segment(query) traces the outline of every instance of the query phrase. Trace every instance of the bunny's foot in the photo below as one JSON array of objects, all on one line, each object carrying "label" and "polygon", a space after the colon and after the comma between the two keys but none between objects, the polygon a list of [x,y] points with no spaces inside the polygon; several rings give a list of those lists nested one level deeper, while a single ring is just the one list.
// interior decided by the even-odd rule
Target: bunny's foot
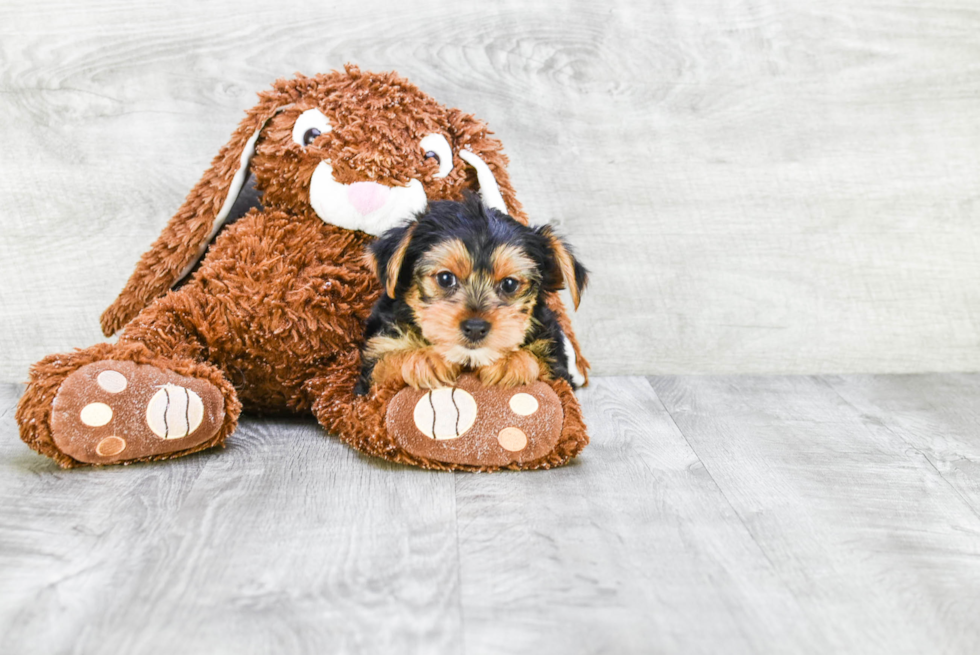
[{"label": "bunny's foot", "polygon": [[537,381],[529,385],[507,388],[482,385],[473,375],[465,375],[454,386],[425,391],[408,388],[402,390],[389,402],[386,415],[386,427],[393,440],[405,451],[426,460],[449,465],[460,465],[483,468],[516,467],[538,460],[552,451],[561,438],[564,415],[561,400],[546,382]]},{"label": "bunny's foot", "polygon": [[[18,408],[18,415],[24,440],[37,450],[55,458],[62,466],[95,465],[174,457],[217,445],[234,429],[239,407],[234,391],[217,370],[206,364],[175,361],[153,356],[139,348],[107,345],[67,355],[65,359],[49,358],[36,365],[33,378]],[[117,356],[121,359],[98,358],[98,354]]]},{"label": "bunny's foot", "polygon": [[391,384],[373,388],[367,396],[355,396],[350,392],[354,382],[341,375],[332,383],[326,380],[312,382],[310,389],[320,398],[314,405],[314,412],[325,427],[358,450],[393,461],[433,469],[483,471],[503,469],[540,469],[565,465],[589,443],[578,402],[569,384],[563,380],[537,381],[529,385],[508,388],[484,385],[474,374],[463,374],[454,385],[432,390],[422,390]]},{"label": "bunny's foot", "polygon": [[66,378],[54,399],[51,421],[52,439],[62,452],[83,463],[104,464],[168,454],[198,446],[214,437],[224,419],[224,403],[220,390],[205,380],[183,376],[166,369],[122,361],[102,360],[84,366]]}]

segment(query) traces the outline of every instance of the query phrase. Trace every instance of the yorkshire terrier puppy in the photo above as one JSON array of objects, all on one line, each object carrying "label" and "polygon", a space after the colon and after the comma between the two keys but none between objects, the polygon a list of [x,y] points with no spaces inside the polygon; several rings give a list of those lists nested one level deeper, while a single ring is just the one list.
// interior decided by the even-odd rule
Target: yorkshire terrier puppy
[{"label": "yorkshire terrier puppy", "polygon": [[574,385],[569,370],[564,335],[555,314],[546,305],[543,295],[568,286],[576,309],[587,280],[587,270],[576,260],[568,246],[548,225],[531,228],[494,209],[488,208],[474,195],[461,202],[444,201],[431,203],[426,213],[413,222],[389,230],[370,246],[368,256],[385,291],[374,307],[366,326],[361,375],[355,392],[364,395],[371,385],[398,379],[415,388],[429,389],[452,385],[460,373],[473,370],[486,385],[516,386],[529,384],[541,378],[562,378]]}]

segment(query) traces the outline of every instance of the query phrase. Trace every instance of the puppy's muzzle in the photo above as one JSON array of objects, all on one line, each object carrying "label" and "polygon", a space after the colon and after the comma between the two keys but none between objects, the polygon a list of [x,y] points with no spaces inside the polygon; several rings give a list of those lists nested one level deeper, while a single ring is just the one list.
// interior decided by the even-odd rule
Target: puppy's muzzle
[{"label": "puppy's muzzle", "polygon": [[492,324],[484,319],[472,318],[461,322],[460,327],[465,338],[470,342],[475,343],[481,341],[489,332]]}]

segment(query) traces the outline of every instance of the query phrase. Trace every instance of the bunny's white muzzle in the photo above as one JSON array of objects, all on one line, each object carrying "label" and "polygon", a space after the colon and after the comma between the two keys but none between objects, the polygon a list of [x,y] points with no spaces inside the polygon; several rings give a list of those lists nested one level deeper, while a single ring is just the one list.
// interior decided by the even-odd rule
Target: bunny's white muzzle
[{"label": "bunny's white muzzle", "polygon": [[413,178],[406,187],[391,187],[373,182],[358,182],[350,184],[341,184],[334,179],[332,165],[324,160],[316,168],[310,181],[310,204],[318,216],[325,222],[347,229],[358,230],[377,236],[389,229],[425,210],[427,205],[427,197],[420,181]]}]

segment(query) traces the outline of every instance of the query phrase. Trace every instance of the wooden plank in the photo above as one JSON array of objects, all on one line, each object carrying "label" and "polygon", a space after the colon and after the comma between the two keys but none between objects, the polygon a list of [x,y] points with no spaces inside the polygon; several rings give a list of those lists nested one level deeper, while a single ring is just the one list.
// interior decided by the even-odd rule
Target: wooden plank
[{"label": "wooden plank", "polygon": [[668,411],[807,615],[821,626],[834,652],[873,653],[976,653],[980,647],[980,628],[976,620],[980,604],[980,518],[897,431],[861,414],[822,379],[802,377],[663,377],[650,380]]},{"label": "wooden plank", "polygon": [[654,378],[649,382],[636,378],[600,378],[580,395],[594,441],[575,465],[551,471],[486,475],[441,474],[388,465],[352,452],[307,420],[247,419],[224,452],[205,453],[161,464],[62,471],[18,442],[12,412],[21,388],[0,384],[0,652],[171,653],[331,652],[560,653],[732,652],[975,653],[980,645],[976,616],[980,607],[980,518],[972,505],[977,376],[769,378],[733,377]]},{"label": "wooden plank", "polygon": [[457,477],[460,565],[466,652],[471,654],[532,653],[656,653],[828,652],[822,638],[660,404],[647,382],[641,378],[600,378],[580,394],[593,441],[575,465],[553,471]]},{"label": "wooden plank", "polygon": [[850,404],[859,410],[867,421],[876,422],[894,432],[909,445],[911,455],[924,457],[980,516],[980,441],[977,437],[980,428],[980,376],[967,374],[929,374],[898,376],[824,376],[827,383]]},{"label": "wooden plank", "polygon": [[[3,416],[0,466],[0,652],[168,653],[325,653],[462,652],[453,476],[388,465],[359,455],[326,434],[311,420],[246,419],[224,452],[205,453],[159,464],[63,472],[16,441],[11,410]],[[2,406],[12,406],[12,385],[5,385]]]},{"label": "wooden plank", "polygon": [[[166,517],[176,511],[205,464],[204,457],[192,456],[173,465],[62,471],[50,460],[34,453],[18,439],[13,410],[22,388],[10,384],[0,385],[0,568],[0,652],[71,652],[85,637],[93,622],[107,612],[116,618],[125,620],[125,610],[114,609],[116,594],[140,582],[133,574],[144,551],[170,527]],[[122,623],[125,630],[136,631],[138,625]]]},{"label": "wooden plank", "polygon": [[439,100],[487,119],[510,153],[515,187],[534,221],[556,223],[595,273],[576,325],[599,374],[980,370],[980,230],[977,219],[980,176],[979,13],[959,0],[838,0],[725,2],[720,0],[498,2],[460,6],[458,2],[371,0],[322,6],[296,0],[138,3],[103,0],[5,0],[0,6],[0,141],[5,147],[0,163],[0,381],[22,381],[30,363],[47,354],[102,340],[96,320],[260,91],[280,76],[329,70],[351,59],[367,69],[398,69]]}]

